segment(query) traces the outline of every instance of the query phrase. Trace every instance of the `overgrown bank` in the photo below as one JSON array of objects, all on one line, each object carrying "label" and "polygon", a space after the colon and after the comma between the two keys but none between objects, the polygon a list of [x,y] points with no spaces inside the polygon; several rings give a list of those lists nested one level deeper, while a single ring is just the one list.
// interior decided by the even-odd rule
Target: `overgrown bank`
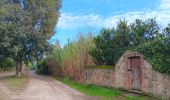
[{"label": "overgrown bank", "polygon": [[65,78],[57,77],[56,79],[62,82],[75,89],[89,96],[93,96],[97,97],[101,99],[102,97],[102,100],[115,100],[119,99],[128,100],[152,100],[150,99],[163,100],[160,98],[156,98],[148,96],[141,95],[137,95],[131,94],[125,90],[118,89],[114,88],[110,88],[99,86],[88,84],[89,85],[85,84],[79,83],[71,80],[67,78]]}]

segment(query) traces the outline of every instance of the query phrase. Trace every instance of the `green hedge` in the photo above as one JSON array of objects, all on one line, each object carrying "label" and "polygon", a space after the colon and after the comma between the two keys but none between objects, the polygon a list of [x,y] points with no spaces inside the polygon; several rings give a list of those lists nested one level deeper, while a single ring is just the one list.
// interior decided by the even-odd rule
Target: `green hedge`
[{"label": "green hedge", "polygon": [[106,65],[101,65],[99,66],[87,66],[84,68],[97,69],[114,69],[114,66]]}]

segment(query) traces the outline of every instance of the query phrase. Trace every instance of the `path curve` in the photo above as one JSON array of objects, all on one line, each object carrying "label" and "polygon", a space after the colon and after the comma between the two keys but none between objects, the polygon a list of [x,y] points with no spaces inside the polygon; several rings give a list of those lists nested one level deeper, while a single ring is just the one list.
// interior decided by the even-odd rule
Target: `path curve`
[{"label": "path curve", "polygon": [[29,81],[26,86],[25,89],[17,93],[11,93],[10,95],[10,99],[8,100],[94,100],[90,97],[86,96],[83,94],[75,90],[60,82],[52,78],[47,76],[43,76],[35,74],[32,70],[30,73],[29,71]]}]

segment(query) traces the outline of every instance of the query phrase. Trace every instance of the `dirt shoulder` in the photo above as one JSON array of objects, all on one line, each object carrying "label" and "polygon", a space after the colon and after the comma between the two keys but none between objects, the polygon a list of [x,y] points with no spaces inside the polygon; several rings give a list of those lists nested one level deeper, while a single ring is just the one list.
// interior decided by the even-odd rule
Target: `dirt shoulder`
[{"label": "dirt shoulder", "polygon": [[[0,89],[2,93],[1,94],[3,95],[0,95],[1,98],[0,99],[2,98],[2,100],[92,100],[92,98],[90,97],[88,97],[81,93],[75,90],[60,82],[49,77],[45,76],[38,75],[33,72],[29,72],[29,76],[28,74],[29,79],[28,83],[25,85],[24,89],[19,90],[15,91],[15,92],[9,89],[4,83],[5,82],[0,82]],[[0,81],[3,81],[3,79],[1,76]],[[2,75],[4,77],[8,75]]]}]

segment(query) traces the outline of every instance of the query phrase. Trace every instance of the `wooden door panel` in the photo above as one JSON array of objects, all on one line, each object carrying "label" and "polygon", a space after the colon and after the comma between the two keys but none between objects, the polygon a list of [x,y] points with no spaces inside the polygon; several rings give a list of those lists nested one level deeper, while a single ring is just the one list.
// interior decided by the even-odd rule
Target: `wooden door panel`
[{"label": "wooden door panel", "polygon": [[130,59],[131,74],[131,85],[132,89],[139,90],[141,89],[141,68],[140,57],[133,57],[131,58]]}]

